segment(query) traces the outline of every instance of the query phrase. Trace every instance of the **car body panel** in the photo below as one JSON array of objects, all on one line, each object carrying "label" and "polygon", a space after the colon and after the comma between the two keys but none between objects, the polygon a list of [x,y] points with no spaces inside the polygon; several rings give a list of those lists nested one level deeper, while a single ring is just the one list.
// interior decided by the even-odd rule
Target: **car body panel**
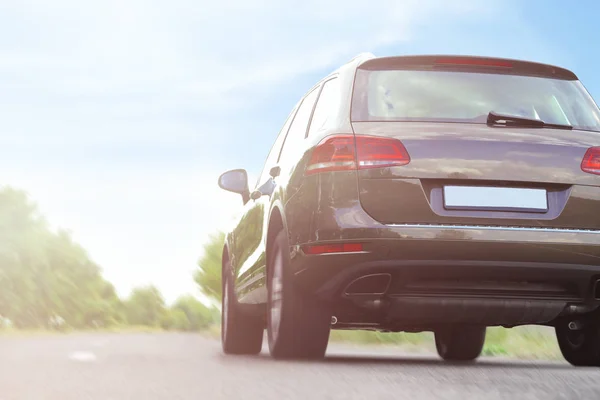
[{"label": "car body panel", "polygon": [[354,122],[353,127],[356,134],[391,137],[401,140],[411,157],[411,161],[408,165],[391,168],[361,171],[361,178],[409,178],[502,180],[506,181],[554,183],[559,184],[600,186],[600,176],[584,173],[581,169],[581,164],[586,151],[591,147],[600,145],[600,133],[587,131],[529,128],[490,127],[484,124],[396,122]]},{"label": "car body panel", "polygon": [[265,210],[265,201],[261,198],[256,201],[251,199],[246,206],[245,212],[234,232],[234,239],[232,249],[234,254],[236,254],[234,266],[237,279],[237,287],[243,288],[245,286],[251,285],[263,276],[266,268],[265,245],[263,238],[263,232],[267,229],[264,225],[266,211]]},{"label": "car body panel", "polygon": [[[319,91],[329,79],[339,79],[338,109],[321,129],[311,131],[309,125],[304,139],[285,160],[270,154],[254,190],[261,195],[248,201],[234,227],[227,235],[225,245],[232,265],[238,301],[248,305],[265,305],[267,297],[266,283],[269,230],[278,213],[289,240],[294,283],[308,294],[332,302],[345,302],[342,289],[359,276],[383,271],[395,277],[390,287],[398,291],[407,290],[402,277],[429,279],[438,278],[493,280],[499,287],[513,284],[513,280],[542,280],[544,285],[565,287],[565,292],[559,295],[551,291],[536,295],[532,281],[526,296],[539,300],[558,301],[558,306],[574,301],[596,304],[598,299],[590,299],[590,283],[600,275],[600,176],[584,173],[581,169],[582,158],[588,148],[600,145],[600,133],[587,131],[527,128],[490,127],[484,124],[389,122],[350,122],[352,92],[356,69],[371,56],[356,59],[330,74],[311,89]],[[392,137],[401,140],[412,159],[407,166],[304,174],[313,150],[324,138],[337,134],[350,134]],[[546,213],[446,210],[440,203],[440,191],[445,184],[532,187],[548,189],[550,206]],[[309,256],[304,253],[305,245],[359,241],[365,250],[356,253]],[[271,178],[267,172],[274,167],[280,167],[280,175]],[[515,293],[502,292],[497,299],[507,299]],[[540,307],[540,313],[551,316],[555,309],[543,313]],[[517,321],[542,322],[521,318]],[[381,319],[378,327],[385,328]],[[441,298],[443,294],[430,292]]]},{"label": "car body panel", "polygon": [[[339,105],[338,112],[332,115],[328,124],[321,129],[310,133],[293,158],[281,163],[278,156],[275,162],[267,162],[263,169],[267,171],[276,166],[281,168],[281,174],[274,179],[262,176],[257,185],[256,190],[266,185],[270,186],[270,193],[266,193],[257,200],[250,200],[244,207],[243,213],[231,235],[228,236],[227,245],[235,262],[232,262],[235,273],[237,295],[242,303],[258,303],[266,301],[266,237],[270,216],[274,209],[285,210],[280,212],[286,227],[288,219],[293,222],[288,232],[306,232],[306,229],[295,229],[295,221],[306,222],[306,204],[314,199],[313,192],[303,192],[304,169],[309,157],[311,149],[325,136],[338,132],[352,133],[352,127],[349,119],[351,103],[352,87],[356,67],[363,61],[374,57],[368,53],[360,56],[328,75],[307,92],[320,89],[323,84],[332,79],[340,79],[340,88],[338,92]],[[256,234],[258,231],[261,235],[260,243],[248,238],[249,234]],[[290,117],[293,121],[301,100]],[[289,201],[293,204],[300,204],[296,207],[285,207]],[[247,247],[240,245],[240,241],[250,242]],[[291,240],[295,241],[309,238],[300,236]],[[288,132],[279,132],[285,136]],[[259,229],[259,220],[263,222]]]},{"label": "car body panel", "polygon": [[[364,209],[377,220],[386,223],[424,223],[519,226],[600,229],[600,200],[600,176],[582,172],[581,165],[584,155],[589,148],[600,144],[600,134],[595,132],[548,129],[490,127],[483,124],[443,123],[383,122],[379,123],[353,123],[356,134],[391,137],[401,140],[411,157],[409,165],[360,171],[359,176],[360,198]],[[549,210],[545,213],[512,211],[449,210],[444,208],[442,190],[445,185],[538,188],[548,190]]]}]

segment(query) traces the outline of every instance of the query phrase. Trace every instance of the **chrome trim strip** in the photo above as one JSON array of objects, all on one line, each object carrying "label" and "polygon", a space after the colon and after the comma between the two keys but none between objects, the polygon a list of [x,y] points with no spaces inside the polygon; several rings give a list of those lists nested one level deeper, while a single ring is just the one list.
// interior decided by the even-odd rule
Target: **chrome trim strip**
[{"label": "chrome trim strip", "polygon": [[[371,274],[368,274],[360,276],[353,280],[345,287],[344,291],[344,295],[349,297],[360,296],[382,296],[388,291],[391,284],[391,274],[387,273],[375,273]],[[348,288],[356,282],[361,280],[373,276],[387,276],[387,283],[384,290],[382,292],[366,293],[348,293]]]},{"label": "chrome trim strip", "polygon": [[521,227],[499,226],[469,225],[449,225],[427,224],[390,224],[386,226],[398,228],[431,228],[436,229],[459,230],[482,230],[509,231],[534,232],[570,233],[600,234],[600,230],[588,229],[553,228],[535,227]]}]

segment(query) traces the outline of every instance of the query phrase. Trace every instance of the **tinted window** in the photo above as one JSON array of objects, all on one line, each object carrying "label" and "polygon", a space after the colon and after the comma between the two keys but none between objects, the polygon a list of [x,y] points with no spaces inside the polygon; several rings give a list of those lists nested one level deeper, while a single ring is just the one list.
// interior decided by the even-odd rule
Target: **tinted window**
[{"label": "tinted window", "polygon": [[340,102],[339,91],[339,80],[335,78],[325,82],[314,111],[309,130],[309,135],[313,132],[315,132],[328,126],[328,124],[337,111]]},{"label": "tinted window", "polygon": [[318,94],[318,89],[313,89],[303,100],[292,123],[284,143],[280,158],[280,164],[288,166],[299,158],[301,150],[303,152],[303,142],[306,136],[307,126],[313,110],[315,101]]},{"label": "tinted window", "polygon": [[539,119],[547,123],[571,125],[575,128],[600,131],[600,112],[579,81],[515,75],[438,71],[393,70],[377,71],[358,70],[352,112],[353,120],[371,121],[375,120],[485,123],[489,112],[493,111],[499,113]]},{"label": "tinted window", "polygon": [[297,109],[297,105],[289,115],[278,135],[275,142],[272,147],[266,160],[261,174],[258,179],[256,186],[257,187],[265,183],[268,179],[270,170],[277,162],[278,157],[280,153],[282,145],[294,116]]}]

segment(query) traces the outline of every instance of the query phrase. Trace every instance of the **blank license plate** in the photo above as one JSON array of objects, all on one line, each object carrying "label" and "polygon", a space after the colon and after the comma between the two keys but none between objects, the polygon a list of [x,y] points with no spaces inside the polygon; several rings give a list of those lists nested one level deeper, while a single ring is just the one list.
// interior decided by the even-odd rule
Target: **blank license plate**
[{"label": "blank license plate", "polygon": [[488,210],[545,212],[548,211],[548,206],[547,193],[545,189],[512,188],[498,187],[479,187],[457,186],[444,186],[444,205],[446,209],[461,209],[465,210],[469,209]]}]

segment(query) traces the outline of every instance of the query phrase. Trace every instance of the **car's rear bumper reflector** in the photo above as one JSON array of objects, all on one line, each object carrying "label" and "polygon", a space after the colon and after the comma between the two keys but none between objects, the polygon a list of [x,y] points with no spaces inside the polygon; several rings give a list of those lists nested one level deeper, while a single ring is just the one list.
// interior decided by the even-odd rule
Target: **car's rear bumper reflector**
[{"label": "car's rear bumper reflector", "polygon": [[342,253],[363,252],[363,243],[338,243],[336,244],[328,244],[310,245],[306,245],[302,247],[303,252],[308,255],[314,255],[336,253]]}]

